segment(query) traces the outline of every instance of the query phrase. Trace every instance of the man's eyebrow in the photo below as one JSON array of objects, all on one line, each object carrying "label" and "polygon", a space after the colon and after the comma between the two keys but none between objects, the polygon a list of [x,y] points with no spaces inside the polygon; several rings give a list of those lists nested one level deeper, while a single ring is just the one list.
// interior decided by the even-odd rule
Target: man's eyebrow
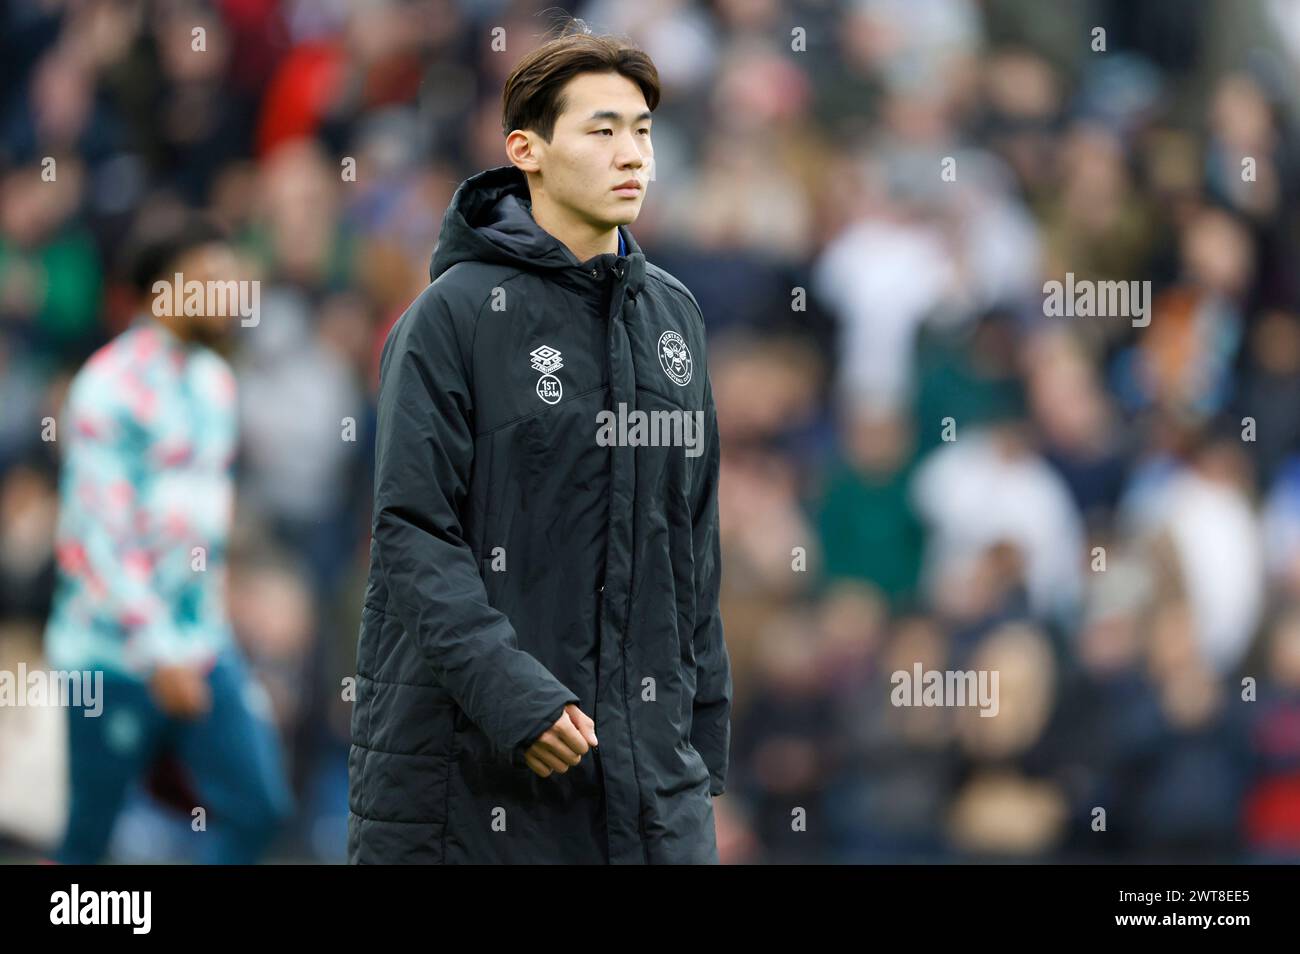
[{"label": "man's eyebrow", "polygon": [[[608,110],[596,111],[590,116],[588,121],[592,121],[600,119],[605,119],[619,122],[622,118],[622,114],[615,111]],[[634,117],[633,121],[652,119],[652,113],[647,110]]]}]

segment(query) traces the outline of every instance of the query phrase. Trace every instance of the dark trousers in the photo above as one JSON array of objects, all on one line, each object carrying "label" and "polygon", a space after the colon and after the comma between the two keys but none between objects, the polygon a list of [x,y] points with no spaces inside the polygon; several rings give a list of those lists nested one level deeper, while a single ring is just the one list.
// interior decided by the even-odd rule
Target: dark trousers
[{"label": "dark trousers", "polygon": [[221,655],[208,677],[212,706],[206,716],[194,721],[173,719],[157,708],[146,684],[123,674],[104,673],[102,712],[96,717],[84,717],[81,707],[69,707],[69,764],[70,808],[67,829],[55,859],[61,863],[86,864],[101,862],[131,783],[149,777],[162,758],[184,770],[183,789],[191,793],[195,803],[187,809],[203,808],[201,860],[209,864],[250,864],[257,860],[294,809],[294,799],[286,781],[278,735],[260,690],[251,682],[239,653],[231,649]]}]

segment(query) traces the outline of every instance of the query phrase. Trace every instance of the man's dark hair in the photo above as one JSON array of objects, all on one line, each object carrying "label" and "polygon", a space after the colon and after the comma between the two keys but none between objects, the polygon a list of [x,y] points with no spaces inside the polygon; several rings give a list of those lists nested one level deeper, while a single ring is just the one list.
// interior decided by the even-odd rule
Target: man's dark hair
[{"label": "man's dark hair", "polygon": [[560,28],[560,33],[523,57],[506,80],[502,96],[502,119],[504,136],[516,129],[535,130],[547,143],[551,141],[556,121],[566,105],[560,92],[569,80],[581,73],[618,73],[635,82],[641,90],[650,111],[655,110],[661,98],[658,71],[648,55],[627,41],[616,37],[589,33],[581,20],[573,20]]},{"label": "man's dark hair", "polygon": [[178,215],[167,215],[164,221],[141,221],[127,241],[124,259],[124,272],[134,290],[141,295],[149,294],[155,281],[161,279],[171,280],[174,264],[186,253],[201,246],[229,241],[225,232],[209,219],[199,214],[188,211]]}]

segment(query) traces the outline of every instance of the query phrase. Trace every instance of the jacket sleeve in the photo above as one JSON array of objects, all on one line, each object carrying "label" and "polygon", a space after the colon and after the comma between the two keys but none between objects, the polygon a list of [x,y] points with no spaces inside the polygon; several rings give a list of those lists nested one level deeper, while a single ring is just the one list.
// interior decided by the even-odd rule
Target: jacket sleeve
[{"label": "jacket sleeve", "polygon": [[472,388],[465,368],[470,364],[458,341],[452,317],[434,285],[429,287],[398,321],[386,341],[381,358],[376,437],[374,543],[390,606],[437,678],[467,715],[502,751],[511,751],[542,734],[562,713],[565,704],[580,700],[536,658],[520,648],[511,621],[489,603],[475,554],[464,537],[460,515],[467,501],[473,464]]},{"label": "jacket sleeve", "polygon": [[710,774],[710,794],[716,796],[725,793],[729,759],[732,676],[719,607],[721,564],[718,518],[718,488],[720,453],[716,415],[711,385],[706,379],[705,418],[706,452],[693,514],[693,539],[697,615],[693,638],[697,673],[690,744],[702,755]]},{"label": "jacket sleeve", "polygon": [[159,540],[142,536],[140,526],[163,525],[163,512],[150,512],[149,473],[143,462],[143,439],[114,382],[84,371],[72,386],[66,408],[70,437],[64,477],[59,547],[64,568],[93,598],[102,611],[114,616],[124,636],[122,663],[134,674],[147,677],[157,665],[186,661],[187,655],[170,611],[178,592],[167,587],[163,565],[179,560],[188,568],[188,551],[173,544],[164,550]]}]

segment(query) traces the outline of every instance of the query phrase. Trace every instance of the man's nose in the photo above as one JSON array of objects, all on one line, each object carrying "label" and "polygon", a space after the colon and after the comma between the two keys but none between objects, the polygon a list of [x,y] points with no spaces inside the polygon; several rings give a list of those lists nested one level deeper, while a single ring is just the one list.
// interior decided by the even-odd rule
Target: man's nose
[{"label": "man's nose", "polygon": [[619,168],[630,168],[637,169],[642,167],[646,162],[646,158],[643,153],[633,134],[629,142],[625,142],[618,158]]}]

